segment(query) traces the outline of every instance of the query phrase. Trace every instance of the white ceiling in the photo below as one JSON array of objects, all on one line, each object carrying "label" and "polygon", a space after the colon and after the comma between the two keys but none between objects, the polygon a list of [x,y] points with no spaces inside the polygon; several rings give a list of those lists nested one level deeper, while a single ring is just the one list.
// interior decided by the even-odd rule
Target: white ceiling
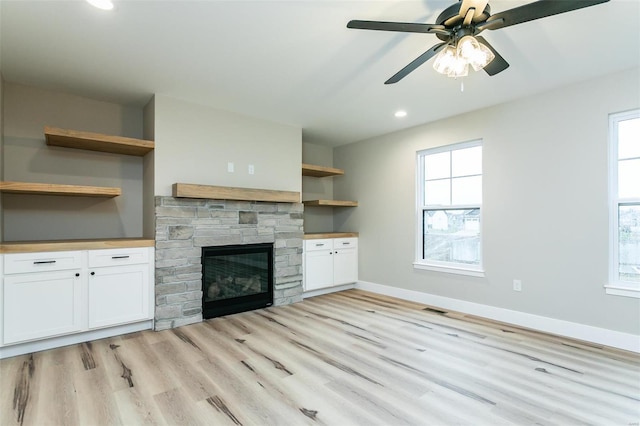
[{"label": "white ceiling", "polygon": [[[456,0],[388,1],[343,1],[321,0],[273,1],[113,0],[117,7],[111,12],[100,11],[81,0],[56,1],[0,0],[0,69],[6,81],[74,93],[92,98],[142,106],[155,93],[303,128],[303,141],[333,145],[349,143],[625,69],[640,66],[640,1],[619,0],[482,34],[512,66],[493,78],[481,71],[464,79],[464,92],[460,92],[460,82],[434,72],[431,60],[395,85],[383,85],[387,79],[438,41],[434,35],[346,29],[346,23],[352,19],[434,23],[438,13]],[[493,14],[531,1],[525,0],[498,0],[490,2]],[[406,109],[408,116],[399,120],[392,114],[399,109]]]}]

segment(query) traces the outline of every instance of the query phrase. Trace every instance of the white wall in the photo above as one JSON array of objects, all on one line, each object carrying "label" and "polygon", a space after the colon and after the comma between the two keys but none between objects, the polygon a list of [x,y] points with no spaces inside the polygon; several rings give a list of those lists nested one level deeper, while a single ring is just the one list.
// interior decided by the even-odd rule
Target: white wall
[{"label": "white wall", "polygon": [[[155,95],[155,195],[172,196],[172,184],[183,183],[292,191],[301,192],[301,128],[273,123],[246,116],[162,96]],[[235,172],[227,172],[227,162],[234,162]],[[254,165],[255,174],[250,175],[247,168],[250,164]]]},{"label": "white wall", "polygon": [[[304,225],[305,233],[324,232],[332,232],[334,227],[333,220],[333,209],[324,207],[313,207],[305,206],[304,217]],[[334,181],[340,177],[329,177],[319,178],[303,176],[302,181],[303,192],[302,196],[302,200],[328,199],[333,199],[333,189]],[[306,142],[302,144],[302,162],[317,165],[331,167],[333,166],[333,149],[330,147]]]},{"label": "white wall", "polygon": [[[629,333],[640,334],[640,300],[604,294],[608,275],[608,241],[607,148],[608,114],[640,107],[639,69],[634,69],[557,90],[334,149],[334,166],[346,169],[345,177],[334,184],[334,195],[338,198],[359,200],[359,207],[337,212],[334,222],[337,231],[360,231],[360,280]],[[417,229],[415,217],[415,154],[422,149],[476,139],[484,139],[483,222],[483,246],[485,279],[416,270],[412,267]],[[522,292],[512,291],[512,279],[522,279]]]},{"label": "white wall", "polygon": [[67,197],[11,194],[3,194],[4,227],[2,238],[6,241],[50,240],[134,237],[142,237],[142,158],[139,157],[46,146],[43,129],[45,125],[70,129],[133,137],[142,137],[142,110],[61,93],[4,82],[3,91],[4,154],[2,158],[5,180],[14,181],[117,187],[122,188],[122,195],[112,198]]}]

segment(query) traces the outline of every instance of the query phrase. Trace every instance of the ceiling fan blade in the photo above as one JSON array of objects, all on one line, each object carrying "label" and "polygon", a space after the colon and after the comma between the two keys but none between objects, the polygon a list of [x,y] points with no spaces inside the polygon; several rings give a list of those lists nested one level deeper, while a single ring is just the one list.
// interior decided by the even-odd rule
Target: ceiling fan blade
[{"label": "ceiling fan blade", "polygon": [[444,42],[433,46],[394,75],[383,84],[392,84],[398,82],[421,65],[427,61],[445,47],[448,43]]},{"label": "ceiling fan blade", "polygon": [[389,22],[379,21],[350,20],[347,25],[347,28],[360,29],[401,32],[424,33],[440,33],[449,34],[452,32],[443,25],[416,23]]},{"label": "ceiling fan blade", "polygon": [[501,72],[508,68],[509,66],[508,62],[498,53],[484,37],[480,36],[475,36],[478,42],[482,43],[484,45],[489,49],[490,49],[495,56],[493,60],[483,68],[488,75],[492,76]]},{"label": "ceiling fan blade", "polygon": [[542,18],[604,3],[610,0],[541,0],[501,12],[495,14],[489,17],[484,24],[480,24],[484,28],[494,30]]}]

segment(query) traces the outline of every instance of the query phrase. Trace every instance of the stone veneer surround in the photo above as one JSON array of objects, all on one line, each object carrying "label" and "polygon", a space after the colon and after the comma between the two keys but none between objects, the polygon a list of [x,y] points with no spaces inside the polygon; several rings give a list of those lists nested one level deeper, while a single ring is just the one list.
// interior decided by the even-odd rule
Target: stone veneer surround
[{"label": "stone veneer surround", "polygon": [[303,204],[179,198],[156,196],[155,201],[156,240],[155,248],[155,330],[161,330],[202,321],[202,268],[201,261],[202,247],[262,243],[274,243],[274,306],[302,301]]}]

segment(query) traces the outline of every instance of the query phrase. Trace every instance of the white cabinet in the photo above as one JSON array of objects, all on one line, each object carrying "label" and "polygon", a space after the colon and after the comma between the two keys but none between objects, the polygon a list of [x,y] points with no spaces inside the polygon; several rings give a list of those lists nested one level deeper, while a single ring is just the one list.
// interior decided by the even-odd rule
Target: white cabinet
[{"label": "white cabinet", "polygon": [[9,345],[66,335],[130,323],[152,320],[153,316],[153,247],[134,248],[7,254],[0,256],[2,279],[0,286],[0,312],[1,346]]},{"label": "white cabinet", "polygon": [[[146,257],[139,250],[128,253],[124,251],[102,250],[98,252],[89,254],[89,275],[88,296],[89,328],[105,327],[150,318],[150,287],[149,270]],[[106,265],[99,267],[91,267],[94,265]],[[130,264],[142,262],[142,264]]]},{"label": "white cabinet", "polygon": [[358,277],[358,261],[357,238],[328,238],[326,239],[319,239],[305,240],[304,255],[304,285],[305,291],[315,290],[345,284],[353,283],[357,281]]}]

